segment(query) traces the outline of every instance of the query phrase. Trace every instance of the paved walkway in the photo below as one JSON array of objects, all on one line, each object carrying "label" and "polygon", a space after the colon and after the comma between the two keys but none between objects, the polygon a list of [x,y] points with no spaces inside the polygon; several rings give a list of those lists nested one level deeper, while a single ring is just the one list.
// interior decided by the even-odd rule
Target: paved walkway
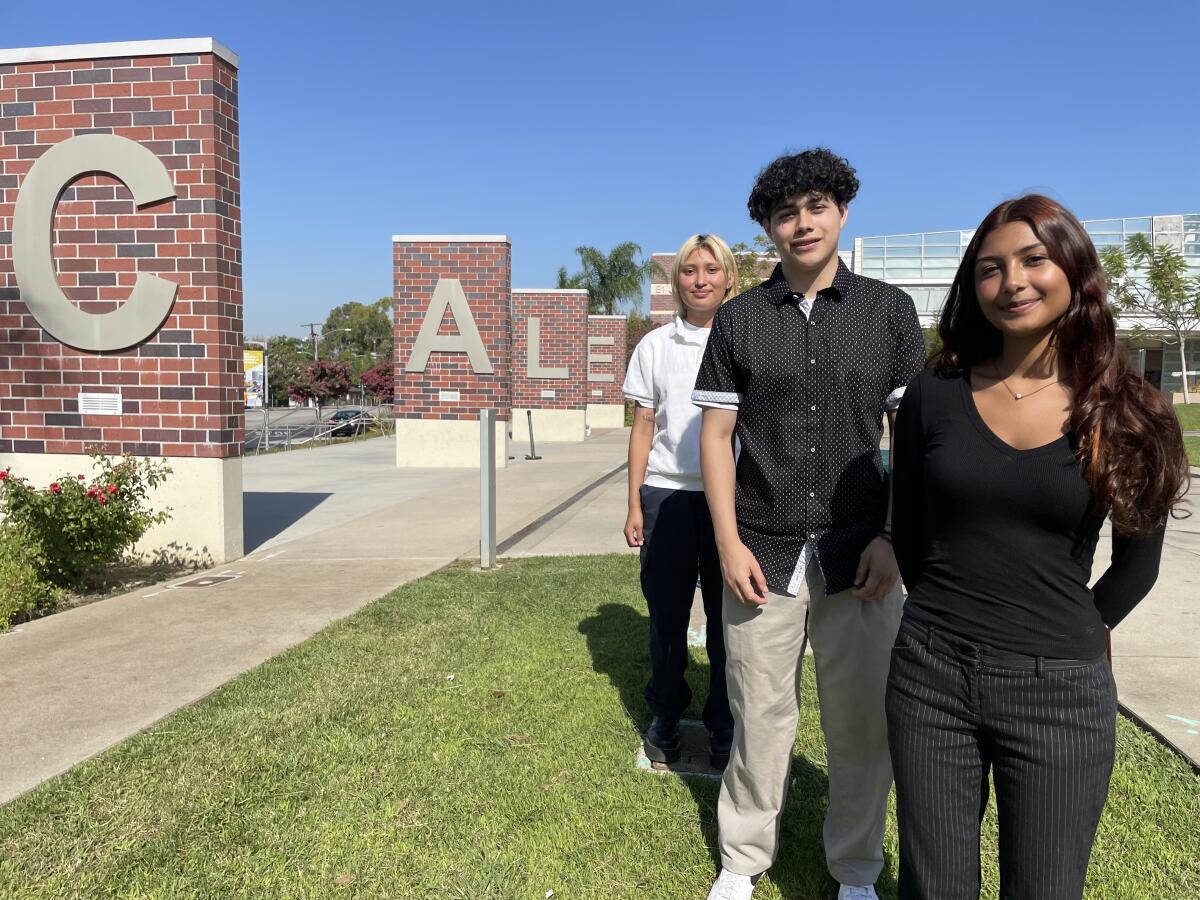
[{"label": "paved walkway", "polygon": [[[471,470],[397,470],[394,464],[394,444],[387,438],[247,459],[245,466],[247,557],[207,574],[208,587],[181,587],[180,581],[119,596],[22,625],[0,638],[0,804],[133,734],[404,583],[478,552],[478,472]],[[504,540],[624,463],[627,431],[614,429],[579,444],[539,444],[540,462],[525,462],[521,451],[509,468],[498,472],[498,536]],[[235,576],[220,582],[213,575]]]}]

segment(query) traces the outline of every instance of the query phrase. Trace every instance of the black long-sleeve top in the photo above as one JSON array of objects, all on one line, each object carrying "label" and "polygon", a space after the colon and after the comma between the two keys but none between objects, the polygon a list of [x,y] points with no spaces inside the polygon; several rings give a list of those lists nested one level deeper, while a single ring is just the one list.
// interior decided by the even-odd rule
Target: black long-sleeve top
[{"label": "black long-sleeve top", "polygon": [[896,557],[909,595],[905,614],[910,620],[1004,650],[1056,658],[1093,658],[1105,650],[1105,626],[1113,627],[1149,592],[1157,577],[1165,527],[1149,538],[1133,538],[1114,531],[1112,564],[1092,589],[1088,584],[1103,516],[1097,513],[1070,433],[1045,446],[1026,450],[1012,448],[991,431],[976,409],[967,372],[945,375],[926,369],[908,387],[899,410],[893,442],[893,526]]}]

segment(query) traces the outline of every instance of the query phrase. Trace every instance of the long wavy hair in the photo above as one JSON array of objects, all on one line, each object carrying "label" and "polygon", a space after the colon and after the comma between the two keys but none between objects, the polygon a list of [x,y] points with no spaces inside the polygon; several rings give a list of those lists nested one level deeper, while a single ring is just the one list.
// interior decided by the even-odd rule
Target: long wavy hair
[{"label": "long wavy hair", "polygon": [[1077,440],[1077,453],[1098,508],[1111,517],[1115,527],[1126,534],[1146,535],[1161,527],[1167,515],[1176,510],[1187,490],[1189,470],[1180,427],[1167,398],[1135,371],[1117,343],[1113,316],[1107,302],[1107,281],[1095,248],[1081,222],[1056,200],[1033,194],[1002,202],[985,217],[967,246],[937,323],[942,349],[931,358],[929,365],[945,373],[965,370],[1001,354],[1003,334],[985,318],[975,290],[975,265],[983,240],[996,228],[1015,222],[1026,222],[1044,246],[1050,259],[1064,271],[1072,291],[1068,309],[1053,327],[1050,344],[1062,364],[1063,378],[1073,394],[1069,425]]}]

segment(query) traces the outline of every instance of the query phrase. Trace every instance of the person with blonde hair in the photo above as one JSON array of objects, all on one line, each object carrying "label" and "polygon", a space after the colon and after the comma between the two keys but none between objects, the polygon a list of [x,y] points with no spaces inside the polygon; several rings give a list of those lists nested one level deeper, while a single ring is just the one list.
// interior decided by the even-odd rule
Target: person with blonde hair
[{"label": "person with blonde hair", "polygon": [[622,390],[635,404],[628,456],[629,509],[623,533],[629,546],[641,548],[641,585],[649,610],[651,676],[644,695],[654,717],[643,742],[648,759],[666,764],[680,756],[679,720],[693,697],[684,676],[688,661],[688,626],[698,575],[707,618],[706,648],[710,666],[709,689],[702,716],[710,735],[710,762],[714,768],[725,768],[734,731],[726,686],[724,641],[721,622],[722,577],[710,514],[703,491],[699,443],[701,411],[690,399],[715,312],[735,292],[738,281],[736,260],[726,243],[716,235],[696,234],[684,242],[674,260],[670,279],[677,313],[673,321],[649,332],[634,349]]}]

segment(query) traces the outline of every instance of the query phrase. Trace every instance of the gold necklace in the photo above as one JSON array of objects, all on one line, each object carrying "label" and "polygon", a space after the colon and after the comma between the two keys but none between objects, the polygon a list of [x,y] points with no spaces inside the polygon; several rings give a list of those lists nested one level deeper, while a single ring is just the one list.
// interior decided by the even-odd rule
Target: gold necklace
[{"label": "gold necklace", "polygon": [[993,377],[997,378],[1011,395],[1015,401],[1019,401],[1057,384],[1061,384],[1063,380],[1056,380],[1027,393],[1019,393],[1013,390],[1008,384],[1006,379],[997,372]]}]

